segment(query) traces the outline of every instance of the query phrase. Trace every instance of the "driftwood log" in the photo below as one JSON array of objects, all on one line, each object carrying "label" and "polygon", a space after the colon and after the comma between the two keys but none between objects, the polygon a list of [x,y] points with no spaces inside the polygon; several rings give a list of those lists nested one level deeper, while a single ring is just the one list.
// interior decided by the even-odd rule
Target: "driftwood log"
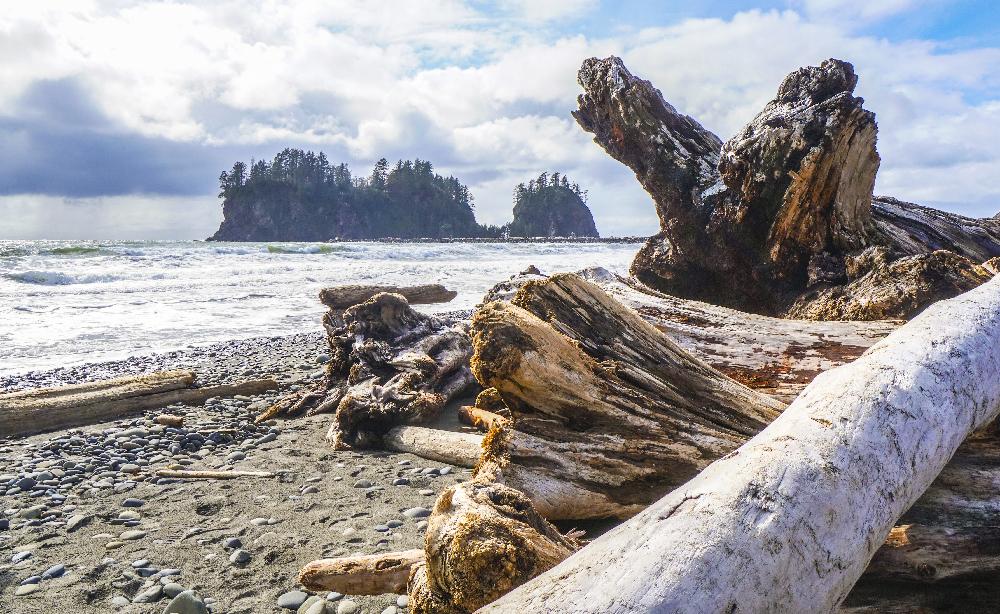
[{"label": "driftwood log", "polygon": [[738,134],[725,143],[693,119],[676,111],[651,84],[630,74],[618,57],[585,60],[578,76],[583,91],[574,117],[607,153],[632,169],[655,203],[661,229],[638,254],[631,268],[634,275],[649,285],[668,293],[759,313],[814,319],[860,319],[909,318],[931,303],[984,283],[991,275],[979,264],[1000,254],[1000,220],[978,220],[872,195],[878,163],[875,115],[863,108],[863,100],[852,94],[858,79],[849,63],[832,59],[791,73],[781,85],[775,98]]},{"label": "driftwood log", "polygon": [[896,521],[928,488],[972,430],[987,426],[1000,412],[1000,278],[954,299],[940,302],[872,348],[857,361],[818,376],[776,421],[736,452],[716,462],[690,482],[549,571],[491,604],[484,612],[569,610],[574,612],[711,611],[830,611],[841,605]]},{"label": "driftwood log", "polygon": [[[445,316],[426,315],[412,309],[404,295],[409,293],[427,301],[432,293],[424,287],[401,289],[404,294],[381,292],[369,296],[373,289],[349,287],[345,295],[338,289],[325,289],[321,295],[325,303],[336,306],[323,315],[332,357],[323,379],[313,386],[284,397],[257,418],[262,421],[278,416],[293,416],[301,414],[334,413],[334,422],[327,436],[337,449],[385,447],[384,437],[394,426],[423,423],[435,416],[447,402],[468,390],[475,382],[468,365],[471,347],[466,321]],[[359,299],[363,301],[341,310],[343,303]],[[447,297],[455,294],[438,287]]]},{"label": "driftwood log", "polygon": [[253,380],[236,384],[194,388],[190,387],[195,380],[195,374],[188,371],[169,371],[144,375],[132,376],[91,383],[25,391],[0,395],[0,435],[18,435],[48,431],[115,418],[148,409],[155,409],[177,403],[192,404],[200,403],[212,397],[259,394],[278,387],[277,381],[269,380]]},{"label": "driftwood log", "polygon": [[415,549],[402,552],[319,560],[309,563],[300,571],[299,582],[311,590],[335,591],[350,595],[371,595],[405,592],[409,576],[413,567],[424,560],[424,550]]},{"label": "driftwood log", "polygon": [[397,294],[403,296],[409,304],[430,304],[450,302],[457,296],[457,292],[450,290],[439,284],[427,284],[429,285],[407,286],[364,285],[346,285],[322,289],[319,295],[320,301],[332,311],[342,312],[348,308],[367,301],[378,294],[385,293]]}]

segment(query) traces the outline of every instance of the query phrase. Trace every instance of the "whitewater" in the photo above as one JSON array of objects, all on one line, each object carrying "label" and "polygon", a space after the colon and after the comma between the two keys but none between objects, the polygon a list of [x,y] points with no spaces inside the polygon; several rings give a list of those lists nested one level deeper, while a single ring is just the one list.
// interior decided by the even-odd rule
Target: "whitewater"
[{"label": "whitewater", "polygon": [[0,376],[196,347],[227,340],[275,336],[320,330],[323,308],[317,298],[320,288],[355,283],[407,285],[438,282],[459,293],[449,304],[419,307],[427,312],[473,308],[491,286],[532,265],[547,273],[597,266],[625,273],[639,246],[625,243],[244,243],[97,241],[0,241]]}]

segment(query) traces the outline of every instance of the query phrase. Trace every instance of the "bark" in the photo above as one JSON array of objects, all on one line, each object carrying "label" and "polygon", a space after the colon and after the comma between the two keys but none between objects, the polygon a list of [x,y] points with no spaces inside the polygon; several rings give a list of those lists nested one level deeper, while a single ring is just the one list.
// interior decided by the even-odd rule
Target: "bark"
[{"label": "bark", "polygon": [[411,569],[414,565],[424,560],[424,550],[415,549],[403,552],[368,555],[314,561],[303,567],[299,574],[299,583],[307,589],[314,591],[335,591],[350,595],[373,595],[405,592]]},{"label": "bark", "polygon": [[706,611],[831,611],[843,601],[900,516],[925,492],[972,430],[986,426],[1000,411],[1000,355],[994,350],[1000,341],[1000,280],[994,280],[959,297],[937,303],[854,362],[820,375],[775,422],[737,451],[716,462],[694,479],[554,568],[484,608],[483,612],[568,610],[577,612]]},{"label": "bark", "polygon": [[474,347],[472,369],[481,385],[496,388],[514,417],[514,427],[498,427],[489,436],[479,472],[489,467],[493,480],[525,492],[542,515],[549,519],[624,518],[634,514],[758,432],[779,413],[783,405],[736,382],[688,354],[634,312],[615,301],[595,285],[573,275],[556,275],[543,282],[528,282],[510,303],[491,303],[478,310],[471,322]]},{"label": "bark", "polygon": [[[464,393],[475,383],[468,365],[471,348],[466,322],[443,316],[439,317],[422,314],[413,310],[403,295],[380,293],[343,311],[332,309],[324,316],[332,358],[323,379],[311,387],[284,397],[257,418],[258,422],[280,416],[334,412],[334,420],[327,437],[337,449],[379,447],[389,430],[400,425],[420,424],[434,417],[446,403]],[[327,302],[333,302],[333,290],[327,290]],[[352,289],[349,296],[360,296]]]},{"label": "bark", "polygon": [[6,435],[20,435],[54,430],[116,418],[149,409],[161,408],[176,403],[193,404],[202,403],[210,397],[259,394],[278,387],[277,381],[269,380],[253,380],[237,384],[188,389],[195,377],[193,373],[180,371],[128,377],[96,383],[53,388],[0,395],[0,432]]},{"label": "bark", "polygon": [[355,285],[348,285],[321,289],[319,296],[321,302],[331,310],[341,311],[358,304],[366,302],[377,294],[386,293],[397,294],[403,296],[409,304],[429,304],[449,302],[457,296],[457,292],[450,290],[439,284],[428,284],[415,286]]},{"label": "bark", "polygon": [[[631,271],[646,284],[673,294],[766,314],[823,319],[910,318],[943,294],[953,296],[985,281],[977,264],[1000,254],[1000,223],[995,219],[974,220],[883,197],[873,203],[872,188],[879,163],[874,116],[853,93],[857,79],[851,64],[834,59],[790,73],[774,99],[742,130],[725,144],[691,118],[678,113],[649,82],[633,76],[617,57],[585,60],[578,77],[584,91],[574,114],[579,124],[613,157],[631,168],[655,202],[662,229],[637,255]],[[909,257],[904,285],[863,252],[880,247],[887,263]],[[948,249],[955,257],[943,263],[932,252]],[[855,294],[859,304],[847,309],[837,303]],[[872,293],[878,303],[870,308],[862,302]],[[905,290],[898,301],[892,300],[901,284]],[[940,289],[932,293],[921,290],[928,286]]]}]

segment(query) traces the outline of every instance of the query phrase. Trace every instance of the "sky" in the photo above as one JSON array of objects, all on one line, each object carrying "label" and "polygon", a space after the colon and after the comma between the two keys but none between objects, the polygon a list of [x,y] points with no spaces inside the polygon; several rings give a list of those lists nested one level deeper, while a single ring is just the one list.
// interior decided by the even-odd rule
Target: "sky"
[{"label": "sky", "polygon": [[659,227],[651,202],[628,169],[608,157],[571,118],[579,90],[575,74],[585,57],[619,55],[635,75],[651,80],[674,106],[726,139],[755,115],[790,71],[834,56],[852,62],[861,78],[856,92],[877,115],[881,164],[875,192],[982,218],[1000,212],[1000,4],[990,0],[774,0],[770,2],[599,0],[386,0],[379,2],[340,0],[168,2],[26,0],[8,3],[0,14],[0,239],[188,239],[208,237],[222,220],[217,177],[236,160],[268,159],[286,146],[313,149],[366,175],[379,157],[429,159],[441,175],[454,174],[471,188],[481,224],[509,221],[513,186],[546,171],[564,172],[584,189],[602,235],[650,235]]}]

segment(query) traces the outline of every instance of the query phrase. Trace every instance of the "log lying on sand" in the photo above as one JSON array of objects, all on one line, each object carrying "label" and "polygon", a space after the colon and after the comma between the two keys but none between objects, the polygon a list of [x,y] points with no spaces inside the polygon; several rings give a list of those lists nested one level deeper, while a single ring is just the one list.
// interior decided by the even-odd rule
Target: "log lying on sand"
[{"label": "log lying on sand", "polygon": [[386,293],[397,294],[403,296],[409,304],[431,304],[449,302],[457,296],[457,292],[450,290],[439,284],[428,284],[415,286],[355,285],[346,285],[322,289],[319,294],[321,302],[330,309],[342,311],[355,305],[366,302],[377,294]]},{"label": "log lying on sand", "polygon": [[482,451],[482,437],[474,434],[455,432],[416,426],[400,426],[389,429],[383,439],[383,445],[388,449],[404,453],[411,453],[427,459],[463,467],[471,468],[475,466]]},{"label": "log lying on sand", "polygon": [[169,371],[84,384],[34,390],[0,395],[0,435],[20,435],[37,432],[42,432],[115,418],[147,409],[154,409],[177,403],[194,404],[215,396],[252,395],[278,388],[278,383],[272,380],[253,380],[237,384],[195,388],[189,388],[195,379],[194,373],[186,371]]},{"label": "log lying on sand", "polygon": [[299,583],[310,590],[319,591],[335,591],[350,595],[372,595],[405,592],[411,568],[424,560],[424,552],[421,548],[402,552],[318,560],[310,563],[303,567],[299,575]]},{"label": "log lying on sand", "polygon": [[970,432],[991,422],[1000,411],[1000,285],[999,278],[957,298],[935,304],[856,361],[820,375],[774,423],[734,453],[722,459],[642,513],[604,535],[562,563],[488,606],[483,612],[571,610],[576,612],[707,611],[831,611],[844,600],[898,519],[932,483]]},{"label": "log lying on sand", "polygon": [[853,93],[858,78],[849,63],[832,59],[791,73],[782,83],[775,98],[738,134],[725,143],[690,117],[678,113],[650,83],[631,75],[619,58],[586,59],[577,77],[583,89],[575,119],[610,155],[632,169],[655,203],[662,231],[650,239],[634,260],[631,272],[644,282],[668,293],[760,313],[814,319],[865,319],[908,318],[936,300],[953,296],[988,280],[990,274],[978,264],[1000,254],[1000,220],[975,220],[887,198],[873,198],[872,190],[880,160],[875,147],[877,127],[873,115]]}]

